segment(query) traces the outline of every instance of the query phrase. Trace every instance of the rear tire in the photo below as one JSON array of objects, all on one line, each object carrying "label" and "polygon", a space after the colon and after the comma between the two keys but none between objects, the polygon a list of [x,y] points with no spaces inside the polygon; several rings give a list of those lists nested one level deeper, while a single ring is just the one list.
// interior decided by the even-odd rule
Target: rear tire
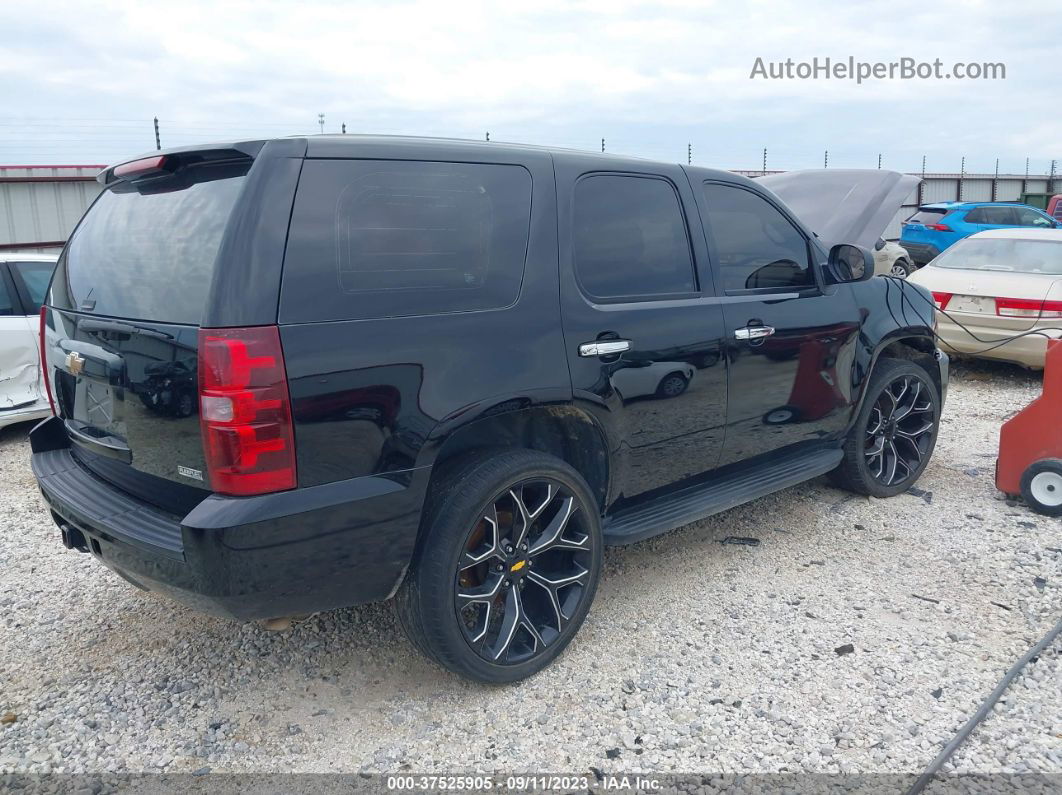
[{"label": "rear tire", "polygon": [[422,653],[452,672],[482,683],[508,683],[527,678],[548,665],[564,650],[581,625],[591,605],[599,579],[604,551],[597,503],[584,479],[566,462],[535,450],[490,451],[460,460],[433,485],[425,513],[421,544],[395,600],[397,618],[410,640]]},{"label": "rear tire", "polygon": [[1036,512],[1048,516],[1062,516],[1062,459],[1043,459],[1032,464],[1026,469],[1021,478],[1021,494],[1027,504]]},{"label": "rear tire", "polygon": [[935,446],[940,420],[940,397],[929,375],[924,369],[910,361],[887,358],[879,359],[870,378],[859,414],[843,446],[844,455],[841,465],[830,475],[837,485],[856,493],[878,497],[890,497],[905,491],[915,482],[927,466]]}]

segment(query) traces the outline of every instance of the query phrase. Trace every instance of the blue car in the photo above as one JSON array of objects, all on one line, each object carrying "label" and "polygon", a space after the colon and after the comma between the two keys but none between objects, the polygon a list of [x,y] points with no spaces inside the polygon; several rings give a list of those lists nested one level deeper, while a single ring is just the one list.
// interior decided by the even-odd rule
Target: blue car
[{"label": "blue car", "polygon": [[903,223],[900,241],[918,267],[924,265],[958,240],[980,231],[1012,227],[1053,228],[1062,228],[1062,222],[1057,221],[1040,209],[1016,202],[944,202],[923,205]]}]

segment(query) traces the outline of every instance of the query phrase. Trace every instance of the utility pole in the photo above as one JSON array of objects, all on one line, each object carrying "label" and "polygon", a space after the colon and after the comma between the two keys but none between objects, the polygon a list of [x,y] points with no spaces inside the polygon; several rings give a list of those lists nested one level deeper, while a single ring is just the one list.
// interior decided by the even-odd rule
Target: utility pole
[{"label": "utility pole", "polygon": [[824,150],[824,169],[828,168],[828,150]]},{"label": "utility pole", "polygon": [[341,126],[341,130],[342,134],[346,134],[346,125],[344,121]]},{"label": "utility pole", "polygon": [[878,163],[877,168],[880,170],[882,166],[882,155],[883,154],[879,153],[878,158]]},{"label": "utility pole", "polygon": [[996,158],[995,163],[994,177],[992,182],[991,197],[991,201],[996,201],[998,193],[999,164],[999,158]]},{"label": "utility pole", "polygon": [[320,126],[322,134],[324,132],[325,114],[320,112],[318,115],[318,122]]},{"label": "utility pole", "polygon": [[159,120],[157,116],[153,119],[154,123],[154,130],[156,146],[156,150],[161,150],[160,132],[159,125]]},{"label": "utility pole", "polygon": [[1049,195],[1054,193],[1054,185],[1056,177],[1056,167],[1057,161],[1052,158],[1049,178],[1047,187]]},{"label": "utility pole", "polygon": [[605,151],[605,139],[601,137],[601,152],[604,153]]},{"label": "utility pole", "polygon": [[762,174],[766,176],[767,170],[767,149],[765,146],[763,150],[762,163]]},{"label": "utility pole", "polygon": [[925,183],[926,163],[926,155],[923,155],[922,159],[921,176],[917,191],[918,192],[917,203],[920,207],[924,200]]},{"label": "utility pole", "polygon": [[488,130],[485,134],[485,140],[489,142],[490,140],[490,134]]},{"label": "utility pole", "polygon": [[692,144],[688,142],[687,153],[687,164],[691,166],[692,160]]},{"label": "utility pole", "polygon": [[961,163],[960,174],[958,184],[958,194],[957,198],[959,202],[963,201],[963,185],[965,174],[965,156],[962,156]]}]

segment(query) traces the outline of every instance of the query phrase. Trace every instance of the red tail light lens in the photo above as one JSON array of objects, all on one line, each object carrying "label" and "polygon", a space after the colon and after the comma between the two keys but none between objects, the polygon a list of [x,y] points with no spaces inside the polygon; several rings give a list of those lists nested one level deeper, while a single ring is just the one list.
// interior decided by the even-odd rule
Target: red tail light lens
[{"label": "red tail light lens", "polygon": [[297,485],[294,440],[287,380],[278,327],[268,326],[236,329],[199,329],[199,350],[200,423],[211,490],[224,494],[244,496],[291,489]]},{"label": "red tail light lens", "polygon": [[996,298],[996,311],[998,316],[1013,317],[1042,318],[1062,318],[1062,301],[1042,301],[1031,299]]},{"label": "red tail light lens", "polygon": [[57,414],[50,383],[48,362],[46,352],[46,321],[47,307],[42,306],[40,312],[39,341],[39,347],[43,386],[48,399],[52,414]]},{"label": "red tail light lens", "polygon": [[947,225],[938,223],[936,224],[927,224],[926,228],[936,231],[945,232],[952,232],[953,230]]},{"label": "red tail light lens", "polygon": [[932,295],[937,308],[942,310],[946,308],[953,295],[949,293],[933,291]]}]

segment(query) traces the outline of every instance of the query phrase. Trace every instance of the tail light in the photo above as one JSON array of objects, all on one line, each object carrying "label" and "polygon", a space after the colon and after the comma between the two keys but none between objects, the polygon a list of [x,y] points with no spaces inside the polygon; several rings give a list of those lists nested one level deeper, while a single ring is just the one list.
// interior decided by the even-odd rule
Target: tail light
[{"label": "tail light", "polygon": [[273,326],[235,329],[199,329],[199,364],[200,418],[207,469],[212,490],[224,494],[243,496],[291,489],[297,485],[294,440],[287,379],[278,328]]},{"label": "tail light", "polygon": [[953,294],[942,292],[933,291],[932,295],[935,303],[938,309],[945,310]]},{"label": "tail light", "polygon": [[952,228],[945,224],[936,223],[938,224],[926,224],[925,227],[931,230],[943,232],[953,232]]},{"label": "tail light", "polygon": [[162,170],[166,161],[166,156],[154,156],[133,161],[117,166],[113,170],[113,175],[115,178],[122,177],[131,177],[138,176],[157,171]]},{"label": "tail light", "polygon": [[46,344],[46,322],[47,306],[42,306],[40,312],[39,341],[39,347],[43,386],[48,399],[51,411],[53,415],[57,414],[50,383]]},{"label": "tail light", "polygon": [[1042,301],[1025,299],[1003,298],[996,298],[996,309],[997,315],[1007,317],[1042,318],[1062,318],[1062,301]]}]

